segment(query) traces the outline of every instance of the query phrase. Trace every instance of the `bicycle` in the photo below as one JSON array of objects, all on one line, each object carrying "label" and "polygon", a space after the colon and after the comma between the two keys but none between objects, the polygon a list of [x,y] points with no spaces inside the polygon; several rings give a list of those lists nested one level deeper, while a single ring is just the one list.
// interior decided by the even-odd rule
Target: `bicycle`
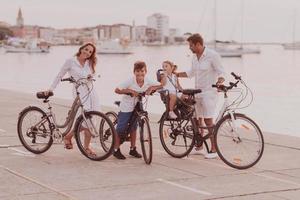
[{"label": "bicycle", "polygon": [[[98,139],[100,143],[102,143],[99,132],[100,130],[100,126],[107,131],[113,133],[114,129],[112,122],[103,113],[96,111],[86,111],[83,106],[83,102],[90,93],[92,91],[88,88],[92,88],[94,79],[90,78],[82,78],[76,81],[73,77],[60,80],[63,81],[67,81],[75,85],[76,96],[68,113],[65,122],[62,124],[58,124],[55,117],[55,113],[52,111],[52,107],[50,103],[49,97],[53,96],[53,92],[49,92],[47,95],[43,92],[37,92],[37,99],[43,99],[43,103],[48,104],[48,111],[45,111],[39,107],[35,106],[29,106],[23,109],[19,114],[17,126],[18,136],[23,146],[29,151],[36,154],[40,154],[45,152],[52,146],[53,142],[62,143],[64,137],[69,133],[73,126],[78,110],[80,110],[80,114],[77,118],[73,129],[77,145],[83,155],[92,160],[99,161],[105,159],[111,155],[113,151],[114,133],[107,144],[107,149],[101,149],[102,145],[97,145]],[[78,89],[80,87],[87,87],[89,92],[82,97],[83,101],[79,98],[80,93]],[[85,147],[90,144],[95,152],[91,153],[89,149]],[[63,132],[59,129],[65,129]]]},{"label": "bicycle", "polygon": [[[151,164],[152,160],[152,140],[151,131],[149,123],[148,112],[144,110],[143,105],[143,97],[145,97],[145,92],[141,92],[143,93],[138,93],[137,99],[137,103],[134,109],[127,128],[124,135],[121,135],[120,138],[121,143],[125,142],[130,140],[130,131],[132,126],[137,123],[137,132],[139,132],[140,136],[141,147],[143,156],[143,158],[146,164]],[[118,117],[116,113],[112,111],[106,113],[106,116],[111,119],[111,120],[115,127],[117,124],[117,119]],[[110,133],[107,133],[103,131],[99,131],[101,132],[99,133],[104,135],[100,137],[106,138],[110,138]],[[116,101],[115,103],[118,107],[120,105],[120,101]]]},{"label": "bicycle", "polygon": [[[159,121],[160,125],[159,132],[161,143],[166,152],[173,157],[180,158],[187,156],[192,151],[193,147],[200,147],[204,144],[208,153],[209,149],[206,140],[213,136],[215,141],[217,154],[218,154],[222,161],[231,167],[238,169],[246,169],[252,167],[261,159],[264,148],[264,140],[263,135],[258,125],[251,119],[245,115],[240,113],[237,113],[236,110],[249,106],[251,103],[253,98],[253,94],[241,77],[231,72],[232,76],[236,79],[235,83],[230,82],[230,86],[220,85],[211,85],[224,93],[224,102],[216,121],[216,123],[213,127],[199,126],[195,117],[195,94],[200,93],[202,90],[184,90],[182,93],[188,96],[187,100],[179,99],[174,111],[178,117],[177,119],[168,119],[168,109],[167,100],[164,100],[167,109]],[[244,97],[243,92],[230,104],[228,98],[228,92],[235,88],[240,83],[246,88],[246,94]],[[249,94],[251,95],[251,101],[247,106],[239,107]],[[210,129],[207,134],[200,134],[199,128],[206,131]],[[162,95],[167,98],[168,96],[164,90]]]}]

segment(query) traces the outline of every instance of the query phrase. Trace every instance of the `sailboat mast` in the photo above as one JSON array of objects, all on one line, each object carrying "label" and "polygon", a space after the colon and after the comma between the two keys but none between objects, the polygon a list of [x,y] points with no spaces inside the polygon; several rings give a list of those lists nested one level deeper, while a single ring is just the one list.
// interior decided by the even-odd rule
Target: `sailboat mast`
[{"label": "sailboat mast", "polygon": [[293,36],[292,34],[293,41],[294,46],[295,45],[296,39],[296,16],[297,18],[296,13],[296,9],[294,9],[294,13],[292,14],[294,14],[293,19],[293,23],[292,30],[293,28],[292,32]]},{"label": "sailboat mast", "polygon": [[213,16],[214,20],[213,18],[214,30],[213,37],[214,43],[214,47],[216,50],[217,36],[217,31],[216,33],[217,27],[217,0],[214,0],[214,12]]},{"label": "sailboat mast", "polygon": [[243,27],[244,23],[244,0],[241,0],[241,42],[240,40],[241,45],[240,45],[242,49],[243,45],[243,41],[244,43],[243,39],[244,25]]}]

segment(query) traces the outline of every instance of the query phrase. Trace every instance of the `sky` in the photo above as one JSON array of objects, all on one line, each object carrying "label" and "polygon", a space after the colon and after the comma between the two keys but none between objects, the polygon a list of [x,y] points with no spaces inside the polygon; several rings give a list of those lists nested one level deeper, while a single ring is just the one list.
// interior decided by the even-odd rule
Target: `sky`
[{"label": "sky", "polygon": [[[169,16],[170,28],[176,28],[180,29],[181,33],[190,32],[200,32],[207,39],[212,39],[214,30],[216,30],[217,39],[226,40],[269,42],[289,42],[294,40],[293,33],[295,33],[295,40],[300,40],[300,0],[216,0],[216,14],[214,14],[214,0],[208,0],[120,0],[17,0],[0,0],[0,21],[4,21],[13,25],[16,23],[16,18],[19,7],[22,9],[25,24],[31,25],[50,26],[56,28],[68,28],[92,26],[100,24],[108,24],[121,23],[132,24],[134,19],[136,25],[146,25],[146,18],[156,12]],[[216,15],[216,23],[213,21]],[[294,29],[292,24],[296,24]]]}]

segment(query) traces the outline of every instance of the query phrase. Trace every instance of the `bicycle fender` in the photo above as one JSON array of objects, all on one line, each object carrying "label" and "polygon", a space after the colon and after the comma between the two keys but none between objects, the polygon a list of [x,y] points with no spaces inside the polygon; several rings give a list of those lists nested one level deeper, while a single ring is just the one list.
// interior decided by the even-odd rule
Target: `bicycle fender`
[{"label": "bicycle fender", "polygon": [[24,114],[24,111],[25,113],[28,109],[35,108],[41,111],[45,114],[46,112],[40,108],[36,106],[28,106],[24,108],[19,114],[19,116]]}]

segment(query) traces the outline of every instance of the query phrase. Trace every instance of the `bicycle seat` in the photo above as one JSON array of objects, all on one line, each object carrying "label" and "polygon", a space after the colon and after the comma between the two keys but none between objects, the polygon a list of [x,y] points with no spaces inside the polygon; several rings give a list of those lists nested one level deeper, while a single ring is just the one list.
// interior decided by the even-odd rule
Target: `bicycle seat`
[{"label": "bicycle seat", "polygon": [[183,92],[181,93],[188,95],[192,95],[203,92],[200,90],[202,89],[185,89],[181,91]]},{"label": "bicycle seat", "polygon": [[44,91],[40,91],[42,92],[37,92],[36,95],[38,99],[48,99],[49,97],[54,95],[53,92],[49,92],[48,95],[45,95]]},{"label": "bicycle seat", "polygon": [[118,106],[120,106],[121,101],[120,103],[120,101],[115,101],[114,104]]}]

